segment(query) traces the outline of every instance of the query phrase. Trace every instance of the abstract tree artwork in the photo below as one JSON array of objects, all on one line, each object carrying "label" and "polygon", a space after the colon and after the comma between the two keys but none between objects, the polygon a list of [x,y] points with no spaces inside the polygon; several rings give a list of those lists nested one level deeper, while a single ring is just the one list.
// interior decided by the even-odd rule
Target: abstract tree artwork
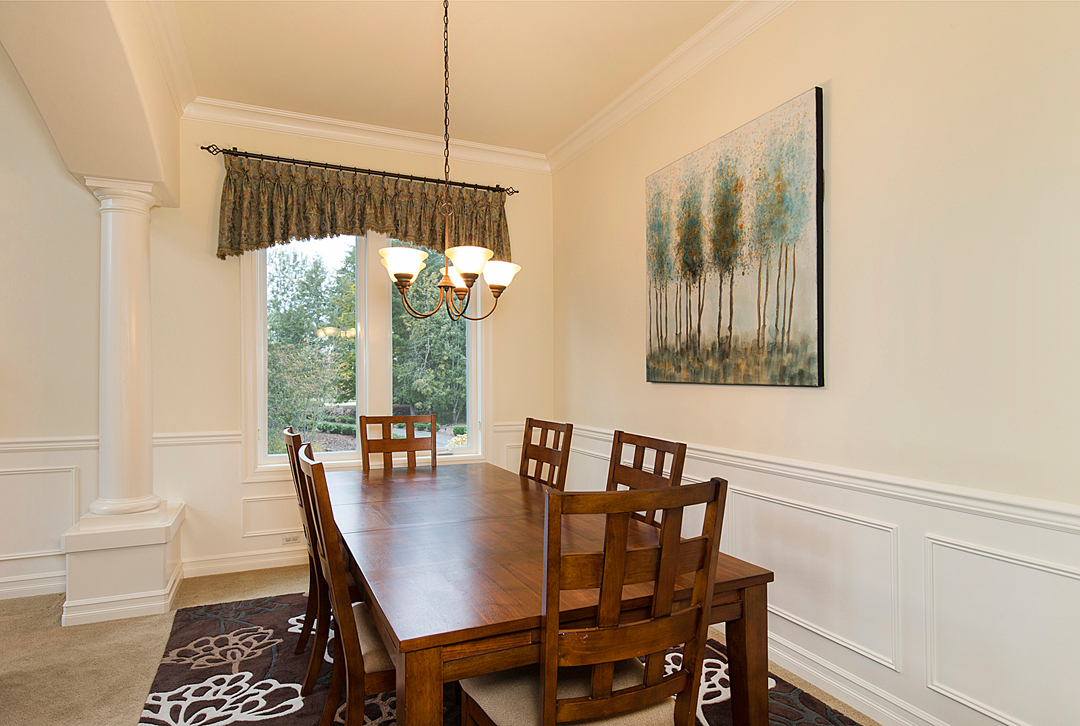
[{"label": "abstract tree artwork", "polygon": [[670,382],[817,387],[824,385],[822,252],[823,245],[822,90],[816,87],[649,176],[646,181],[646,215],[648,314],[647,381]]}]

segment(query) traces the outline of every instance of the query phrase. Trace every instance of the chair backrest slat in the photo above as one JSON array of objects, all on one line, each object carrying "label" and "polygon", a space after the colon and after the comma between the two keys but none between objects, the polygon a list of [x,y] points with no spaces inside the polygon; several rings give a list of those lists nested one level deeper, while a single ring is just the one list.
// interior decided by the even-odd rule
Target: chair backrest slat
[{"label": "chair backrest slat", "polygon": [[[609,491],[619,491],[622,486],[633,490],[680,486],[686,453],[686,444],[667,441],[616,430],[614,434],[606,488]],[[633,514],[633,518],[658,526],[660,522],[656,511],[642,510]],[[624,464],[624,449],[627,445],[633,447],[632,464]],[[665,473],[665,464],[669,455],[671,459],[670,466]],[[650,451],[652,457],[646,457]]]},{"label": "chair backrest slat", "polygon": [[526,418],[519,475],[560,490],[565,489],[565,482],[573,429],[573,424],[561,423]]},{"label": "chair backrest slat", "polygon": [[[546,495],[545,524],[544,592],[541,633],[541,692],[543,725],[608,716],[645,707],[675,695],[676,726],[691,726],[695,714],[706,639],[727,482],[717,478],[701,484],[643,490],[568,493],[550,489]],[[595,552],[563,552],[563,534],[574,530],[568,519],[578,515],[604,516],[604,539]],[[595,618],[560,624],[560,602],[564,590],[590,590],[600,588]],[[566,666],[592,667],[589,696],[557,699],[558,668]],[[641,683],[615,688],[615,673],[621,660],[645,657],[644,674]],[[640,547],[640,531],[629,537],[630,528],[642,528],[631,519],[642,510],[661,513],[653,543]],[[623,587],[652,581],[652,599],[647,609],[623,607]],[[685,540],[681,536],[684,508],[703,504],[706,510],[700,534]],[[683,662],[676,670],[664,664],[668,649],[683,645]],[[576,538],[572,547],[578,551],[582,543]]]},{"label": "chair backrest slat", "polygon": [[[382,454],[383,469],[389,471],[393,466],[393,453],[405,453],[407,467],[414,470],[417,466],[417,451],[428,451],[430,459],[430,465],[434,467],[437,463],[436,418],[433,414],[418,416],[360,416],[358,422],[358,431],[361,447],[363,471],[370,471],[370,455]],[[429,425],[429,437],[416,437],[414,428],[419,424]],[[404,438],[393,438],[394,425],[404,425]],[[371,438],[369,426],[379,426],[380,438]]]}]

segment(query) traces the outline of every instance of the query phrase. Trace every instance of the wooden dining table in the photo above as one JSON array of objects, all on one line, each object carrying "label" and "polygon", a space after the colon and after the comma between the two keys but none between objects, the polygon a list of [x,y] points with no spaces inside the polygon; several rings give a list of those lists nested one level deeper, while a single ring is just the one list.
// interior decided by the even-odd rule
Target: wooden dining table
[{"label": "wooden dining table", "polygon": [[[353,571],[396,668],[397,723],[401,726],[436,726],[442,724],[443,682],[539,662],[543,563],[544,486],[489,463],[477,463],[407,469],[327,472],[327,481],[336,524],[349,551]],[[725,622],[733,718],[737,726],[768,726],[766,585],[774,573],[720,552],[710,622]],[[602,550],[603,520],[584,515],[567,524],[563,535],[564,549]],[[562,623],[587,618],[596,606],[595,592],[566,593],[559,610]],[[657,528],[631,520],[630,545],[647,546],[656,542]],[[649,593],[629,587],[624,592],[624,609],[647,608]]]}]

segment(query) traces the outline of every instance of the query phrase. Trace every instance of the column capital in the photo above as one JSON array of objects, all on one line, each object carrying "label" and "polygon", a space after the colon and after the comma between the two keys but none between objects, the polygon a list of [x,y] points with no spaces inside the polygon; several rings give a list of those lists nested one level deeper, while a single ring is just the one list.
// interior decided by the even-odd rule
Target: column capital
[{"label": "column capital", "polygon": [[160,197],[156,192],[152,183],[135,181],[92,177],[84,177],[84,184],[91,190],[101,203],[101,210],[116,209],[127,211],[149,213],[150,209],[160,203]]}]

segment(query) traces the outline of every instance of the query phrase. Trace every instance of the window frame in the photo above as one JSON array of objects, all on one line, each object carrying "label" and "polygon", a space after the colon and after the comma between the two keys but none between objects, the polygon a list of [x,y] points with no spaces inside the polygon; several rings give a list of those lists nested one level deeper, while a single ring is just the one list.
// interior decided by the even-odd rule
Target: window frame
[{"label": "window frame", "polygon": [[[278,432],[267,432],[267,317],[266,250],[260,249],[240,256],[241,333],[242,437],[243,483],[278,481],[291,477],[285,454],[267,454],[267,436]],[[398,294],[378,260],[378,249],[390,245],[387,235],[375,232],[356,237],[357,296],[356,311],[357,413],[391,413],[392,391],[392,347],[391,296]],[[467,383],[470,441],[469,451],[457,454],[440,449],[439,465],[487,462],[487,447],[493,440],[492,374],[493,322],[489,319],[468,324],[469,365]],[[319,453],[328,471],[362,468],[361,453],[357,451]],[[491,298],[483,282],[478,280],[476,291],[481,301],[490,302]],[[372,461],[372,467],[381,468],[381,461]],[[365,293],[360,296],[361,282]]]}]

